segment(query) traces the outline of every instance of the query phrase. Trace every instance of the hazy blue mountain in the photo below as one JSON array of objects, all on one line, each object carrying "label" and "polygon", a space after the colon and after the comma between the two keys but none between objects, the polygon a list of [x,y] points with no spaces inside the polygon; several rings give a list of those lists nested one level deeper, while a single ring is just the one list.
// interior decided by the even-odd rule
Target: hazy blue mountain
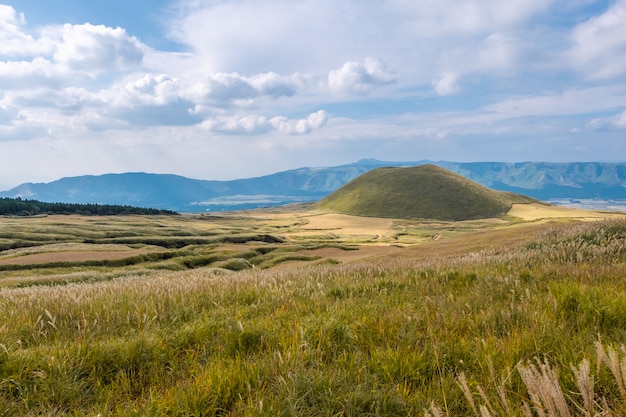
[{"label": "hazy blue mountain", "polygon": [[432,163],[460,174],[478,183],[496,190],[511,191],[544,200],[561,199],[583,199],[626,200],[626,163],[600,163],[596,162],[558,163],[533,162],[513,163],[491,162],[464,163],[441,161],[390,162],[369,159],[335,167],[301,168],[260,177],[227,181],[201,180],[166,174],[131,173],[81,176],[64,178],[48,183],[26,183],[4,192],[0,192],[0,197],[31,199],[49,202],[116,204],[195,212],[253,208],[319,200],[365,172],[381,166],[412,166]]}]

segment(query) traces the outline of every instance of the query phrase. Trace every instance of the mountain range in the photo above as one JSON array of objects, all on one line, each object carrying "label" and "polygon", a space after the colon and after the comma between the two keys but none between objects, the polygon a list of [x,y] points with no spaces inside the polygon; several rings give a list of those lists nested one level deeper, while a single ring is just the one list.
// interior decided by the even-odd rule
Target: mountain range
[{"label": "mountain range", "polygon": [[0,197],[31,199],[48,202],[107,204],[128,205],[172,210],[180,212],[197,212],[245,209],[315,201],[319,200],[366,172],[379,167],[405,167],[433,164],[447,169],[494,190],[514,192],[546,201],[595,199],[604,200],[626,200],[626,163],[579,162],[567,163],[533,162],[508,163],[502,162],[464,162],[430,161],[396,162],[365,159],[354,163],[332,167],[308,167],[285,171],[259,177],[226,181],[193,179],[171,174],[127,173],[68,177],[47,183],[24,183],[14,188],[0,193]]}]

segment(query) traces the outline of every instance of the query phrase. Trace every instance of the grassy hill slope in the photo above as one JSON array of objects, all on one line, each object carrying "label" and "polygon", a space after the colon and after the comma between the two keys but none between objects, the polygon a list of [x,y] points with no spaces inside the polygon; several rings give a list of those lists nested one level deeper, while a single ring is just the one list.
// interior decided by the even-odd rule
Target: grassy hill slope
[{"label": "grassy hill slope", "polygon": [[522,203],[535,201],[529,197],[491,190],[448,170],[434,165],[429,164],[407,168],[380,168],[367,172],[315,204],[317,209],[362,216],[413,219],[464,220],[494,217],[505,214],[513,203]]}]

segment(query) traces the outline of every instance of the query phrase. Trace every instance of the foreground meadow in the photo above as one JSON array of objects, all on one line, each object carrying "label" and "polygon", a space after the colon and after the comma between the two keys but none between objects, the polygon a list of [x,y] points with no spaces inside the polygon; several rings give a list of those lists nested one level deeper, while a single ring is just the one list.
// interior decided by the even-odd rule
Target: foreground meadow
[{"label": "foreground meadow", "polygon": [[210,415],[323,416],[531,416],[626,415],[626,221],[623,216],[574,212],[533,215],[535,208],[526,205],[502,219],[468,222],[415,222],[328,216],[319,213],[270,211],[251,214],[190,217],[60,217],[0,220],[0,392],[0,416],[206,416]]}]

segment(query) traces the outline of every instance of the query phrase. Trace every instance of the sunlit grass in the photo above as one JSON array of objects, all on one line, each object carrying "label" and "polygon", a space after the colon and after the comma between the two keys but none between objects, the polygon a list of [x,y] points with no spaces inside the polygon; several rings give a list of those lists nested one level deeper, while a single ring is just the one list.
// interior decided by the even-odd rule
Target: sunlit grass
[{"label": "sunlit grass", "polygon": [[[615,416],[626,412],[626,400],[617,371],[624,356],[619,346],[626,343],[626,222],[613,220],[599,223],[536,225],[526,229],[477,228],[406,250],[397,255],[337,265],[285,264],[280,268],[261,269],[262,263],[298,254],[279,244],[222,248],[189,247],[192,254],[166,261],[183,269],[183,260],[199,256],[222,256],[205,267],[175,271],[124,268],[52,274],[57,285],[0,289],[0,415],[287,415],[375,415],[379,416],[448,415],[566,415],[549,413],[541,391],[533,391],[532,386],[559,387],[570,415],[592,415],[611,409]],[[41,274],[29,276],[32,282],[46,277]]]}]

